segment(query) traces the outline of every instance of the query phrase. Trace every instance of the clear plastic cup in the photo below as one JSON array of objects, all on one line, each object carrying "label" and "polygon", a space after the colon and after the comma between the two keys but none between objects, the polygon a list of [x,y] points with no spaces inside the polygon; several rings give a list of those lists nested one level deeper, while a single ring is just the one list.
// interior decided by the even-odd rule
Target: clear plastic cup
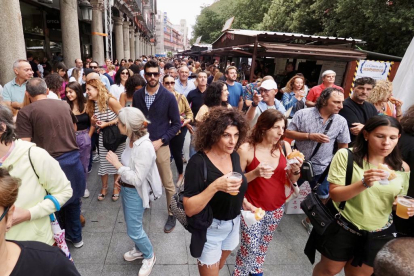
[{"label": "clear plastic cup", "polygon": [[404,219],[409,219],[408,210],[408,208],[412,206],[414,202],[412,201],[413,199],[412,197],[406,196],[398,196],[397,199],[397,206],[396,215]]},{"label": "clear plastic cup", "polygon": [[266,163],[261,163],[262,167],[267,171],[268,171],[267,176],[263,177],[266,179],[270,179],[273,174],[274,169],[270,164]]},{"label": "clear plastic cup", "polygon": [[[241,180],[242,178],[242,174],[241,174],[237,172],[232,172],[228,178],[231,179]],[[234,192],[232,193],[228,193],[234,196],[235,196],[239,193],[238,192]]]}]

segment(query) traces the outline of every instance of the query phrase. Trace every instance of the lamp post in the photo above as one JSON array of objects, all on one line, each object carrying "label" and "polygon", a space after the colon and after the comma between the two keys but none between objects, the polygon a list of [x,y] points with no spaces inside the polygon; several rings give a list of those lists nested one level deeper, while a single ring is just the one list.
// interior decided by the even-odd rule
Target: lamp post
[{"label": "lamp post", "polygon": [[87,21],[92,21],[92,5],[86,0],[79,0],[79,7],[81,11],[82,20]]}]

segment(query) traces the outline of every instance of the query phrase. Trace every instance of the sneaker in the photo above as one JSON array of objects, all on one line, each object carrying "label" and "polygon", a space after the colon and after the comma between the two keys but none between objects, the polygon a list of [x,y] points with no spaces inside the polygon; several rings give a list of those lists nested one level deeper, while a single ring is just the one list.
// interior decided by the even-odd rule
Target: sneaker
[{"label": "sneaker", "polygon": [[125,260],[130,262],[135,260],[138,259],[142,259],[143,257],[143,256],[142,252],[141,252],[135,248],[135,245],[132,250],[127,252],[124,254],[124,258]]},{"label": "sneaker", "polygon": [[99,154],[97,154],[93,156],[92,159],[93,163],[99,162],[100,161],[100,157]]},{"label": "sneaker", "polygon": [[85,189],[84,193],[83,198],[88,198],[90,195],[90,193],[88,189]]},{"label": "sneaker", "polygon": [[82,239],[80,242],[74,243],[71,239],[67,238],[65,238],[65,239],[73,244],[75,248],[79,248],[83,246],[84,244]]},{"label": "sneaker", "polygon": [[167,221],[165,225],[164,230],[165,233],[169,233],[172,232],[175,227],[176,223],[176,218],[174,216],[170,215],[169,214]]},{"label": "sneaker", "polygon": [[187,163],[187,160],[183,155],[182,159],[183,163]]},{"label": "sneaker", "polygon": [[150,275],[151,272],[154,265],[155,265],[156,259],[155,255],[152,255],[154,256],[150,259],[143,259],[142,265],[139,271],[139,272],[138,276],[146,276]]},{"label": "sneaker", "polygon": [[306,219],[303,219],[302,222],[303,227],[305,228],[309,235],[312,232],[313,226],[311,223],[306,221]]}]

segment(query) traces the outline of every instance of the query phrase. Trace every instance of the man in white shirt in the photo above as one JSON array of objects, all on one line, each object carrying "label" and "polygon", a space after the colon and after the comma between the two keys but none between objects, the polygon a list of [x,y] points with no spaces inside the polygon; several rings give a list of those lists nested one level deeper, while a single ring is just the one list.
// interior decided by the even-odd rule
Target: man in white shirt
[{"label": "man in white shirt", "polygon": [[186,98],[190,91],[196,89],[196,88],[193,81],[189,80],[188,81],[189,73],[189,69],[187,66],[183,66],[179,68],[179,77],[175,84],[175,89],[178,93],[183,94]]}]

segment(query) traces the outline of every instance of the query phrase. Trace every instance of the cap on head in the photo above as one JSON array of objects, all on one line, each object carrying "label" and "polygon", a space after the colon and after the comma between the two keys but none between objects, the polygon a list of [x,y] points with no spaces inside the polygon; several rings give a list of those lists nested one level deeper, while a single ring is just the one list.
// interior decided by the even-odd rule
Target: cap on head
[{"label": "cap on head", "polygon": [[273,80],[266,80],[261,83],[260,88],[263,88],[267,90],[277,89],[277,85],[275,81]]},{"label": "cap on head", "polygon": [[332,74],[334,74],[336,77],[336,72],[332,70],[327,70],[322,73],[322,78],[327,75]]}]

